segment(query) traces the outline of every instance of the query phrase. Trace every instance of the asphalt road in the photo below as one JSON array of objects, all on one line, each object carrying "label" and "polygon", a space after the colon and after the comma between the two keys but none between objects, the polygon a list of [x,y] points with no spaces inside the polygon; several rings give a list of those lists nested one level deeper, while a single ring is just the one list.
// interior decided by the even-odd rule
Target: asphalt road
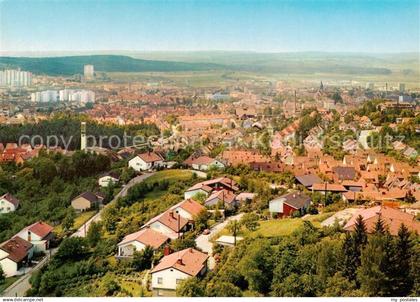
[{"label": "asphalt road", "polygon": [[[31,287],[29,280],[34,272],[38,271],[41,268],[51,259],[50,254],[44,258],[28,272],[19,279],[4,291],[1,296],[6,297],[24,297],[26,293]],[[109,204],[110,204],[116,200],[120,197],[126,196],[129,189],[133,186],[143,181],[154,174],[154,172],[146,173],[136,177],[129,181],[115,197]],[[85,237],[86,234],[92,222],[100,221],[102,212],[106,207],[106,206],[91,218],[75,232],[70,237]],[[52,256],[57,252],[58,248],[50,250]]]}]

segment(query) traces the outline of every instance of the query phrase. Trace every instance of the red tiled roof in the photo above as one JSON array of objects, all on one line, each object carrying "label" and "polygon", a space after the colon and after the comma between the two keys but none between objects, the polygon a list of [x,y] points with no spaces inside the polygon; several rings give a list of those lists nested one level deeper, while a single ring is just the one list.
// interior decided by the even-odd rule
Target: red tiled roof
[{"label": "red tiled roof", "polygon": [[53,227],[45,223],[46,222],[39,221],[27,227],[28,230],[42,238],[42,239],[49,235],[52,231],[53,229]]},{"label": "red tiled roof", "polygon": [[362,209],[356,212],[343,228],[350,231],[354,229],[355,223],[358,216],[361,215],[368,231],[368,232],[372,232],[377,221],[380,216],[383,221],[385,225],[389,228],[390,233],[393,235],[397,235],[401,224],[403,224],[411,231],[415,232],[420,233],[420,222],[416,221],[415,216],[401,211],[397,209],[389,207],[383,206],[377,206],[370,208],[366,209]]},{"label": "red tiled roof", "polygon": [[205,207],[196,201],[191,199],[186,199],[188,200],[185,200],[178,205],[180,207],[184,210],[191,214],[193,216],[195,216],[205,209]]},{"label": "red tiled roof", "polygon": [[152,248],[157,249],[163,244],[169,240],[169,237],[165,236],[165,235],[153,230],[154,229],[146,228],[136,232],[128,235],[124,237],[124,238],[119,244],[119,245],[127,243],[134,241],[137,241],[143,243],[144,245],[154,247]]},{"label": "red tiled roof", "polygon": [[158,265],[152,269],[151,273],[153,273],[164,270],[169,268],[173,268],[185,273],[191,276],[197,276],[200,272],[206,265],[206,262],[208,258],[208,255],[197,250],[191,248],[187,248],[187,249],[177,252],[171,254],[162,258]]},{"label": "red tiled roof", "polygon": [[21,238],[16,236],[0,245],[0,249],[1,249],[7,253],[8,253],[8,258],[17,263],[21,261],[27,256],[29,251],[32,247],[33,245],[29,242]]},{"label": "red tiled roof", "polygon": [[146,152],[148,153],[144,153],[137,155],[140,158],[145,162],[146,162],[162,161],[163,160],[159,155],[154,152]]},{"label": "red tiled roof", "polygon": [[327,184],[327,186],[326,187],[324,183],[316,183],[318,184],[313,184],[312,189],[312,190],[317,191],[330,191],[341,192],[345,192],[348,190],[346,189],[345,189],[343,185],[337,184]]}]

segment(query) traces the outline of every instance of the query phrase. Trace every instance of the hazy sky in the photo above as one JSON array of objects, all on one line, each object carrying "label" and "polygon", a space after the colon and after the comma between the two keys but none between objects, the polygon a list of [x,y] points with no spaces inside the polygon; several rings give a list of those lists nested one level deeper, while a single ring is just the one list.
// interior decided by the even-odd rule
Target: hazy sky
[{"label": "hazy sky", "polygon": [[419,19],[420,13],[419,0],[287,0],[283,1],[245,0],[222,1],[218,0],[199,1],[129,0],[0,0],[0,51],[111,50],[244,50],[270,52],[287,51],[396,52],[419,51]]}]

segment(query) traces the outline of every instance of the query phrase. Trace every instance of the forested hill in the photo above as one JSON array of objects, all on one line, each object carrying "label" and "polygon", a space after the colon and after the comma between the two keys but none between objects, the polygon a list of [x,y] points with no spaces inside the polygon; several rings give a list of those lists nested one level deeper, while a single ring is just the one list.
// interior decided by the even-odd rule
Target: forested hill
[{"label": "forested hill", "polygon": [[110,72],[149,72],[194,71],[211,70],[223,68],[222,65],[207,63],[191,63],[167,61],[145,60],[132,58],[128,56],[112,55],[93,55],[89,56],[76,56],[54,57],[42,57],[38,58],[28,57],[0,57],[0,68],[20,68],[23,70],[32,72],[36,74],[43,74],[55,76],[60,75],[66,75],[83,74],[83,65],[90,64],[94,64],[95,71]]}]

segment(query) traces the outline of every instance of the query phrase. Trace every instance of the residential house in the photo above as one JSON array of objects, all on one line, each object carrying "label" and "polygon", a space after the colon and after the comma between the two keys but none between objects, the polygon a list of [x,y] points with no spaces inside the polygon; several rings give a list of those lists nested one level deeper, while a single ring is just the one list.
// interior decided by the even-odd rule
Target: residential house
[{"label": "residential house", "polygon": [[208,255],[192,248],[188,248],[177,252],[175,252],[162,258],[158,264],[151,270],[152,282],[151,286],[154,296],[176,296],[176,290],[177,286],[181,281],[191,277],[203,276],[207,270],[207,263]]},{"label": "residential house", "polygon": [[345,230],[350,231],[354,230],[355,225],[358,215],[362,216],[367,230],[370,233],[374,231],[375,225],[379,218],[384,222],[385,227],[387,227],[392,235],[397,235],[401,224],[403,224],[407,227],[409,231],[414,232],[420,233],[420,222],[416,220],[415,216],[397,209],[381,205],[365,209],[361,209],[354,214],[344,227]]},{"label": "residential house", "polygon": [[193,221],[195,216],[196,216],[201,212],[205,210],[206,210],[206,208],[198,202],[192,199],[187,199],[183,201],[170,208],[170,211],[172,211],[181,215],[181,217],[190,221]]},{"label": "residential house", "polygon": [[311,198],[307,195],[299,191],[297,192],[292,192],[281,196],[269,202],[269,208],[270,214],[274,217],[287,217],[292,215],[294,211],[299,211],[302,213],[308,208],[311,203]]},{"label": "residential house", "polygon": [[29,242],[21,238],[16,236],[0,245],[0,265],[6,277],[10,277],[18,275],[24,274],[25,268],[28,264],[33,254],[33,245]]},{"label": "residential house", "polygon": [[305,175],[295,176],[296,181],[300,184],[309,189],[311,189],[314,183],[320,183],[323,181],[315,174],[307,174]]},{"label": "residential house", "polygon": [[196,194],[201,193],[205,194],[207,197],[214,190],[218,191],[219,190],[225,189],[229,191],[235,192],[239,190],[235,181],[229,178],[225,177],[220,177],[218,178],[198,183],[191,187],[184,193],[184,197],[185,199],[189,199],[196,195]]},{"label": "residential house", "polygon": [[224,189],[218,191],[214,191],[205,201],[205,205],[208,206],[214,206],[220,203],[223,204],[223,207],[228,208],[235,208],[238,204],[236,199],[236,195],[231,191]]},{"label": "residential house", "polygon": [[185,232],[190,228],[191,224],[188,219],[183,218],[180,213],[172,210],[169,210],[162,213],[148,221],[142,228],[146,228],[147,227],[168,237],[172,239],[178,238]]},{"label": "residential house", "polygon": [[347,192],[347,190],[343,185],[339,184],[319,183],[315,184],[313,184],[312,188],[312,192],[319,192],[323,194],[326,192],[341,194],[342,193]]},{"label": "residential house", "polygon": [[84,192],[75,198],[71,201],[71,205],[75,210],[79,211],[83,211],[88,210],[92,208],[95,208],[100,207],[104,198],[101,195],[90,192]]},{"label": "residential house", "polygon": [[117,173],[110,171],[112,172],[107,172],[103,174],[99,177],[98,182],[99,186],[104,187],[108,187],[111,183],[114,184],[118,183],[119,181],[119,176]]},{"label": "residential house", "polygon": [[214,159],[208,156],[201,156],[191,160],[190,165],[193,169],[202,171],[206,171],[210,169],[211,168],[216,168],[223,169],[225,166],[222,162],[216,159]]},{"label": "residential house", "polygon": [[340,182],[346,180],[354,180],[356,177],[356,171],[354,167],[349,167],[337,166],[332,168],[334,175],[333,177],[334,181]]},{"label": "residential house", "polygon": [[54,238],[53,227],[44,222],[39,221],[25,228],[18,233],[17,236],[29,242],[33,245],[33,252],[46,252],[49,248],[51,240]]},{"label": "residential house", "polygon": [[9,193],[7,193],[0,197],[0,214],[2,214],[16,211],[19,206],[19,200]]},{"label": "residential house", "polygon": [[150,246],[155,250],[159,249],[161,246],[170,241],[170,238],[159,232],[147,227],[137,232],[125,236],[123,240],[118,244],[118,252],[117,257],[132,257],[135,251],[139,252],[146,248],[146,246]]},{"label": "residential house", "polygon": [[163,166],[164,162],[164,159],[158,154],[154,152],[147,152],[138,155],[129,161],[128,165],[134,169],[136,171],[144,171],[153,169],[159,167]]}]

